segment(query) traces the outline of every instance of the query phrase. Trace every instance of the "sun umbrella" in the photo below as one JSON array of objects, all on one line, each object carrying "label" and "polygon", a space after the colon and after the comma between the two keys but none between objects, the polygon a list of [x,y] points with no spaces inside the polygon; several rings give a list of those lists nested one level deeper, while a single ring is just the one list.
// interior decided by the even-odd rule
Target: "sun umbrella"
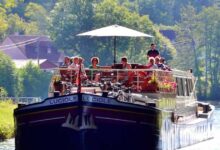
[{"label": "sun umbrella", "polygon": [[116,63],[116,37],[153,37],[153,36],[131,29],[121,26],[117,25],[112,25],[110,26],[109,26],[97,29],[83,33],[77,34],[77,36],[89,36],[94,37],[92,36],[101,37],[114,37],[114,63]]}]

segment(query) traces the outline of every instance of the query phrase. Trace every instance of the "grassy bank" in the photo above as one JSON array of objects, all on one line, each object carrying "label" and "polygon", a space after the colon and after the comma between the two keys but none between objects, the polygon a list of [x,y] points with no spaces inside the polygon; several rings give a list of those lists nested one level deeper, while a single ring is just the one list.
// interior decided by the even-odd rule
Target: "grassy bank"
[{"label": "grassy bank", "polygon": [[12,138],[14,135],[14,126],[13,111],[15,107],[16,109],[16,105],[11,102],[13,101],[0,101],[0,140],[9,139],[7,138]]}]

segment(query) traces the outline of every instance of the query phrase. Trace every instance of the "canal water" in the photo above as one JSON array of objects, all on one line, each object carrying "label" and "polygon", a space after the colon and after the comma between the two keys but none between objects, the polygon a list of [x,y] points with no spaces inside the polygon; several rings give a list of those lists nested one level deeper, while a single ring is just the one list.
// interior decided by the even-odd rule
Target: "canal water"
[{"label": "canal water", "polygon": [[[220,133],[220,103],[216,104],[215,103],[216,109],[216,110],[214,114],[215,121],[214,122],[214,138],[210,140],[202,142],[198,144],[188,147],[180,149],[178,150],[220,150],[220,143],[219,145]],[[9,139],[11,140],[8,140],[4,142],[0,142],[0,150],[15,150],[14,141],[14,139]]]}]

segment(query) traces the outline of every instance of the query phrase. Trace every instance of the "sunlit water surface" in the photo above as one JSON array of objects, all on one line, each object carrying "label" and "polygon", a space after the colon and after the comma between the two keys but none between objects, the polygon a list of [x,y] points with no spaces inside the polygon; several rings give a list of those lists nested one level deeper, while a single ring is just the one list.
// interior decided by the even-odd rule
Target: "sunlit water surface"
[{"label": "sunlit water surface", "polygon": [[[202,142],[198,144],[188,147],[180,149],[178,150],[220,150],[220,119],[220,103],[216,104],[215,103],[216,109],[216,110],[214,114],[214,120],[215,118],[214,125],[214,138],[210,140]],[[4,142],[0,142],[0,150],[15,150],[14,139],[11,139]]]}]

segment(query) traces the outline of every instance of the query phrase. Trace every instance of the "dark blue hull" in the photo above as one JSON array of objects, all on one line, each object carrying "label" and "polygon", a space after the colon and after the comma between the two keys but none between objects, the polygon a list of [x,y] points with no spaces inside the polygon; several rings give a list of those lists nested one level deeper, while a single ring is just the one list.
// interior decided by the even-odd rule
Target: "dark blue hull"
[{"label": "dark blue hull", "polygon": [[[34,105],[16,110],[15,115],[17,127],[15,141],[16,139],[16,150],[112,150],[123,149],[132,150],[137,149],[141,150],[152,149],[157,149],[159,138],[159,131],[156,125],[157,120],[156,120],[158,112],[152,108],[146,108],[146,106],[141,106],[119,102],[113,99],[105,98],[96,96],[93,102],[88,101],[90,100],[89,94],[82,97],[82,95],[75,95],[81,98],[74,101],[69,99],[70,102],[60,104],[62,100],[56,100],[55,102],[52,98],[48,104],[42,103],[38,106]],[[54,103],[59,103],[59,104],[54,105]]]},{"label": "dark blue hull", "polygon": [[140,150],[144,150],[148,149],[150,150],[157,149],[158,139],[157,133],[153,132],[153,130],[149,127],[127,126],[114,126],[109,126],[101,127],[97,130],[87,130],[89,129],[78,131],[74,131],[70,129],[66,128],[60,128],[60,126],[55,126],[51,127],[45,126],[37,127],[26,127],[21,130],[22,134],[19,138],[20,140],[16,139],[16,146],[16,150],[122,150],[124,149],[129,150],[133,150],[137,149]]}]

